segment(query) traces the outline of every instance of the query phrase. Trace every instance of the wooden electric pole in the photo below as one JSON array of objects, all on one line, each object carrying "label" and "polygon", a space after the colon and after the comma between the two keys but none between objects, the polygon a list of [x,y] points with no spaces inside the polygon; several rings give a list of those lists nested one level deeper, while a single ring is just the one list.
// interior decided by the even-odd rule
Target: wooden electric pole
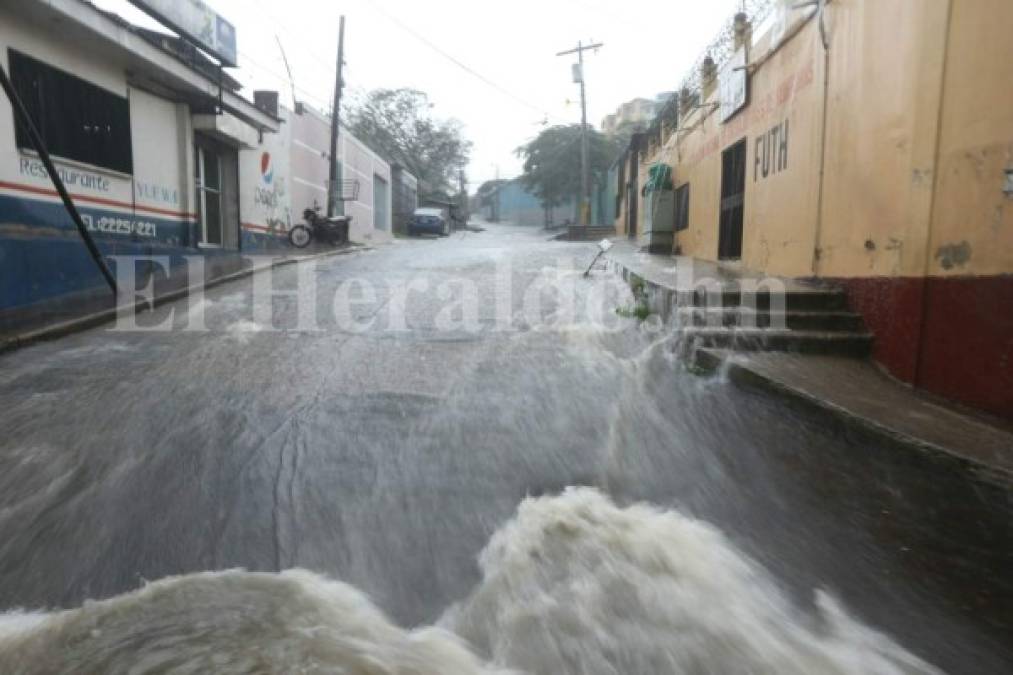
[{"label": "wooden electric pole", "polygon": [[335,84],[331,125],[328,194],[327,217],[337,216],[337,208],[341,198],[339,182],[338,163],[338,140],[340,120],[340,109],[341,95],[344,83],[342,77],[345,16],[341,15],[339,22],[339,29]]},{"label": "wooden electric pole", "polygon": [[589,50],[596,50],[604,45],[601,43],[594,43],[586,45],[579,41],[576,48],[557,53],[557,57],[575,53],[578,55],[578,63],[574,72],[574,80],[580,83],[581,107],[581,171],[580,218],[581,224],[585,226],[589,225],[590,209],[590,187],[589,154],[587,128],[586,90],[584,72],[583,52]]}]

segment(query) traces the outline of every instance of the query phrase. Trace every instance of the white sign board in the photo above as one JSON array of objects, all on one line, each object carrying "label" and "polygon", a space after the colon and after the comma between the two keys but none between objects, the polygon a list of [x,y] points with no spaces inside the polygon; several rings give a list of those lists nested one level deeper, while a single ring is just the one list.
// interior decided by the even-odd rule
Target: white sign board
[{"label": "white sign board", "polygon": [[744,48],[739,48],[723,67],[719,74],[720,121],[725,122],[746,105],[748,94],[748,74],[746,68],[746,52]]},{"label": "white sign board", "polygon": [[235,66],[237,62],[236,31],[234,26],[211,9],[200,0],[130,0],[130,2],[165,25],[193,42],[199,47],[217,58],[226,66]]}]

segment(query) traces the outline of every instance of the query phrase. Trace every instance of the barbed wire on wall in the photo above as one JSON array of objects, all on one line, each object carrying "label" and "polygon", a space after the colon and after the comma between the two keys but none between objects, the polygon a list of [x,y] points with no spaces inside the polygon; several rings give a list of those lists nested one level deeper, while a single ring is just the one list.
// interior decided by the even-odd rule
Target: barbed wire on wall
[{"label": "barbed wire on wall", "polygon": [[[732,15],[725,22],[716,37],[702,51],[692,65],[679,86],[678,91],[686,90],[693,94],[699,93],[701,89],[701,72],[704,61],[709,57],[713,61],[718,71],[735,53],[735,35],[736,15]],[[773,11],[779,0],[743,0],[740,13],[744,13],[753,28],[758,27]]]},{"label": "barbed wire on wall", "polygon": [[703,87],[702,74],[704,63],[709,58],[713,64],[713,72],[718,72],[735,53],[736,35],[736,16],[741,13],[746,15],[747,20],[753,29],[761,25],[772,13],[780,0],[742,0],[739,11],[728,17],[715,37],[699,54],[676,89],[658,112],[648,131],[648,137],[661,133],[663,127],[677,126],[680,117],[679,106],[680,97],[685,93],[686,100],[692,105],[701,100]]}]

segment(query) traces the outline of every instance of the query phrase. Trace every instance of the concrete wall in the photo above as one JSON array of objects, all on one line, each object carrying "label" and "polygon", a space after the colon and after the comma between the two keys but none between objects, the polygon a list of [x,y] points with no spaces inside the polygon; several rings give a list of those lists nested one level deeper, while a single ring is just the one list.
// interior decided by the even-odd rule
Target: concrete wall
[{"label": "concrete wall", "polygon": [[[70,192],[80,194],[83,205],[104,206],[132,214],[145,213],[181,223],[193,219],[191,186],[184,153],[191,133],[187,122],[178,118],[176,104],[128,85],[124,64],[96,54],[73,41],[53,41],[51,33],[40,29],[37,24],[20,20],[16,12],[4,10],[0,24],[0,57],[8,68],[8,49],[12,48],[128,99],[130,107],[134,168],[133,176],[68,160],[55,159],[57,166],[67,172],[65,181]],[[15,147],[13,110],[4,98],[0,110],[0,175],[4,194],[21,197],[29,195],[48,202],[58,202],[54,195],[44,194],[52,189],[52,184],[32,152],[25,152]],[[174,242],[179,235],[175,232],[165,238]]]},{"label": "concrete wall", "polygon": [[[292,213],[294,218],[301,219],[303,210],[317,204],[326,212],[329,167],[327,161],[330,144],[330,118],[304,105],[302,114],[284,112],[292,124],[286,125],[291,131]],[[389,222],[378,227],[374,220],[373,184],[376,175],[391,185],[391,166],[343,127],[339,136],[338,153],[342,180],[354,180],[359,184],[356,199],[344,202],[344,213],[352,217],[350,235],[354,242],[386,241],[391,235],[391,226]],[[388,188],[386,214],[391,214],[391,192]]]},{"label": "concrete wall", "polygon": [[[710,260],[717,260],[722,151],[745,139],[746,143],[746,188],[742,262],[745,267],[794,276],[811,275],[817,210],[822,112],[822,87],[817,84],[824,63],[814,24],[807,25],[798,36],[773,53],[751,79],[750,104],[722,125],[713,106],[706,105],[682,119],[681,126],[692,131],[670,135],[666,143],[640,163],[638,181],[643,186],[648,168],[655,160],[672,164],[674,187],[690,184],[689,229],[678,234],[677,241],[684,254]],[[760,41],[754,51],[763,55],[768,49],[765,41]],[[787,137],[787,155],[782,159],[781,144]],[[644,208],[639,208],[638,225],[641,230]],[[708,102],[716,102],[716,94]]]},{"label": "concrete wall", "polygon": [[929,251],[928,273],[947,277],[968,274],[1008,274],[1013,272],[1013,199],[1001,190],[1006,171],[1013,171],[1013,42],[1009,33],[1013,25],[1013,3],[1004,0],[953,1],[949,27],[939,135],[938,166],[935,176],[935,195]]},{"label": "concrete wall", "polygon": [[[504,222],[527,226],[546,226],[546,212],[538,198],[526,189],[518,178],[504,183],[500,186],[498,199],[499,219]],[[576,204],[572,199],[562,204],[552,208],[548,215],[553,226],[562,226],[568,220],[576,223]],[[484,218],[492,218],[492,206],[487,206],[482,209]]]},{"label": "concrete wall", "polygon": [[840,277],[922,275],[932,196],[932,181],[946,37],[947,2],[937,0],[913,3],[894,0],[873,3],[848,0],[833,9],[827,120],[824,200],[819,231],[819,257],[813,269],[820,276]]},{"label": "concrete wall", "polygon": [[[345,203],[345,214],[352,216],[351,237],[357,241],[385,241],[390,239],[392,232],[390,219],[392,211],[391,174],[390,166],[366,145],[343,128],[339,138],[339,161],[342,167],[342,179],[358,181],[359,187],[357,199]],[[379,215],[374,208],[374,177],[378,177],[386,183],[387,188],[383,197],[385,207]],[[380,222],[380,215],[384,215],[384,222]]]},{"label": "concrete wall", "polygon": [[1013,197],[1001,191],[1008,171],[1013,170],[1013,43],[1008,34],[1013,22],[1013,4],[1004,0],[953,1],[950,17],[933,200],[923,307],[924,322],[916,378],[919,385],[938,393],[957,396],[966,402],[1013,418],[1013,269]]},{"label": "concrete wall", "polygon": [[[56,41],[47,22],[0,4],[0,57],[6,65],[10,47],[126,98],[130,107],[133,173],[126,174],[55,157],[54,162],[103,255],[164,255],[174,270],[168,274],[154,266],[146,268],[156,276],[156,289],[188,284],[181,270],[184,255],[204,255],[209,278],[232,271],[243,264],[239,253],[287,249],[287,230],[307,206],[327,204],[329,119],[311,111],[301,116],[283,109],[280,133],[258,134],[236,118],[208,116],[214,143],[225,142],[237,161],[223,168],[225,181],[238,186],[237,195],[222,206],[226,221],[223,248],[199,247],[195,180],[195,116],[188,105],[149,76],[131,75],[135,68],[114,49],[101,49],[101,39],[84,31],[68,31]],[[0,104],[0,331],[14,330],[111,305],[112,297],[37,157],[16,147],[11,106]],[[387,214],[382,223],[375,223],[374,180],[391,183],[390,166],[346,131],[342,133],[338,159],[346,177],[359,183],[357,198],[344,204],[353,219],[352,238],[361,242],[390,237],[391,191],[387,191],[378,210]],[[217,127],[227,121],[241,125],[242,139]]]},{"label": "concrete wall", "polygon": [[[168,255],[178,264],[181,248],[190,245],[194,223],[192,165],[187,155],[192,144],[189,109],[129,84],[125,64],[70,31],[54,41],[52,32],[11,7],[0,7],[0,57],[7,68],[9,47],[129,99],[134,174],[129,175],[56,157],[54,162],[103,255]],[[0,105],[0,330],[34,321],[51,311],[67,312],[88,307],[90,302],[111,302],[111,295],[35,153],[16,148],[13,112],[5,97]]]},{"label": "concrete wall", "polygon": [[875,356],[897,376],[936,392],[1013,418],[1013,322],[1008,311],[1013,299],[1013,199],[1003,192],[1007,171],[1013,168],[1013,43],[1006,34],[1013,23],[1013,4],[1005,0],[835,0],[827,5],[826,18],[830,47],[824,52],[817,23],[796,9],[782,44],[771,44],[770,34],[757,36],[748,53],[752,72],[748,106],[723,124],[710,104],[717,101],[717,91],[705,97],[704,106],[682,117],[683,133],[671,134],[640,164],[640,182],[653,161],[671,163],[676,186],[690,183],[690,227],[676,238],[684,254],[710,260],[717,258],[722,151],[744,138],[747,142],[742,267],[794,277],[817,276],[842,283],[876,335]]},{"label": "concrete wall", "polygon": [[153,212],[167,211],[190,223],[196,221],[195,192],[192,168],[192,142],[193,132],[190,122],[189,108],[138,89],[134,88],[129,91],[131,116],[134,175],[134,204],[136,209],[147,209]]},{"label": "concrete wall", "polygon": [[[247,215],[257,220],[247,177],[261,178],[248,167],[232,167],[230,177],[241,185],[238,203],[225,205],[232,221],[225,234],[226,248],[198,248],[194,169],[194,116],[188,104],[176,102],[182,97],[156,83],[157,66],[132,63],[114,40],[68,22],[56,33],[43,3],[27,6],[0,4],[0,60],[8,66],[8,48],[15,49],[129,100],[132,175],[54,156],[54,163],[103,256],[161,256],[170,272],[155,264],[137,265],[139,287],[152,280],[158,292],[190,283],[183,270],[184,255],[204,255],[208,279],[236,270],[243,264],[237,249],[248,243],[245,235],[241,241],[239,222]],[[111,306],[114,300],[40,161],[32,151],[17,148],[12,110],[5,97],[0,107],[0,332],[14,332]],[[264,133],[265,144],[272,143],[272,134]],[[82,14],[94,11],[82,4]]]},{"label": "concrete wall", "polygon": [[[1013,10],[1013,4],[1000,0],[914,2],[902,0],[835,0],[827,9],[831,47],[824,56],[816,21],[805,22],[795,36],[769,54],[768,36],[761,36],[751,48],[750,63],[761,63],[751,78],[749,106],[723,125],[709,105],[684,117],[680,126],[693,130],[673,136],[641,165],[641,177],[654,160],[673,164],[676,185],[691,183],[690,229],[679,237],[684,252],[704,258],[716,259],[721,152],[740,139],[747,139],[747,170],[743,255],[743,266],[784,275],[825,277],[986,274],[999,274],[1013,271],[1013,237],[1009,237],[1009,198],[1000,190],[1013,156],[1013,50],[1002,32]],[[776,141],[789,138],[786,167],[776,162],[764,176],[764,153],[776,128]]]},{"label": "concrete wall", "polygon": [[308,107],[303,107],[299,114],[282,109],[285,117],[290,123],[284,126],[289,130],[291,153],[290,157],[291,209],[293,219],[301,221],[303,209],[319,206],[322,212],[326,211],[328,195],[327,190],[328,172],[327,155],[329,151],[330,124],[326,117]]},{"label": "concrete wall", "polygon": [[292,136],[293,112],[280,107],[279,112],[283,122],[281,131],[276,134],[264,134],[257,147],[244,149],[239,154],[240,209],[242,221],[244,250],[270,250],[287,246],[287,233],[293,222],[301,219],[301,212],[292,212]]},{"label": "concrete wall", "polygon": [[[865,98],[885,107],[902,95],[913,108],[905,118],[880,112],[872,130],[856,133],[854,118],[862,109],[842,110],[836,124],[852,132],[837,141],[838,153],[850,149],[873,155],[875,142],[892,162],[868,163],[847,175],[828,160],[821,257],[818,273],[839,278],[877,336],[875,354],[894,374],[928,390],[1007,417],[1013,417],[1013,272],[1013,202],[1001,189],[1013,162],[1013,46],[1005,32],[1013,22],[1013,4],[999,0],[952,0],[912,4],[892,2],[879,5],[850,7],[838,20],[851,31],[874,34],[879,44],[909,44],[908,57],[890,68],[865,65],[876,86],[865,91]],[[859,200],[855,186],[871,192],[872,199]],[[831,83],[849,81],[832,68]],[[835,138],[836,127],[828,123],[828,138]],[[857,94],[842,87],[842,94]]]}]

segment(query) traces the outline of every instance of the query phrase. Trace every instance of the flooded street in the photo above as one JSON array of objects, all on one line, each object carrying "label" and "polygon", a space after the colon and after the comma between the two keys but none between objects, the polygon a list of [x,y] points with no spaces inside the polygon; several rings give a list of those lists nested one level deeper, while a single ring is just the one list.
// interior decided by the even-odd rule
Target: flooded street
[{"label": "flooded street", "polygon": [[[677,336],[616,315],[630,294],[605,270],[580,278],[595,246],[550,242],[541,230],[493,226],[443,239],[400,240],[390,246],[275,269],[274,325],[252,303],[250,278],[213,288],[200,304],[209,331],[118,332],[101,328],[0,356],[0,613],[0,673],[112,672],[142,655],[151,672],[256,672],[278,663],[298,672],[376,672],[654,673],[1004,673],[1013,670],[1013,510],[1009,492],[941,472],[926,458],[911,456],[770,395],[692,372],[678,359]],[[326,309],[345,291],[354,293],[355,330],[322,311],[318,330],[292,330],[307,302]],[[477,320],[478,330],[454,324],[454,279],[470,279]],[[270,574],[207,574],[153,584],[138,593],[48,618],[40,613],[119,596],[166,577],[237,568]],[[138,319],[144,325],[168,319],[182,328],[197,308],[182,300]],[[301,276],[312,275],[313,296],[287,294]],[[228,661],[252,643],[263,649]],[[525,297],[544,299],[533,314]],[[438,624],[446,632],[406,630]]]}]

